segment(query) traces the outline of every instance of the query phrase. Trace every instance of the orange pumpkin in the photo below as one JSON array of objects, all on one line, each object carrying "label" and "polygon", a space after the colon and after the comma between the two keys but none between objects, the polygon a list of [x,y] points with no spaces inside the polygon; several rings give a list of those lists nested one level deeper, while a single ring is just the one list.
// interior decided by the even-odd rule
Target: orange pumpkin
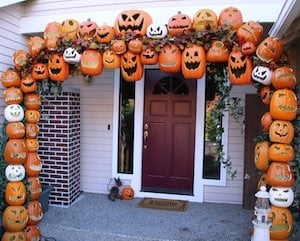
[{"label": "orange pumpkin", "polygon": [[2,85],[6,88],[13,87],[20,87],[21,81],[21,80],[20,76],[18,72],[12,69],[8,69],[2,73],[1,77],[1,81]]},{"label": "orange pumpkin", "polygon": [[281,67],[280,67],[274,70],[272,77],[272,86],[277,89],[287,88],[294,89],[297,83],[296,77],[295,77],[293,69],[285,66]]},{"label": "orange pumpkin", "polygon": [[179,11],[178,13],[170,17],[168,21],[167,27],[169,34],[173,35],[171,36],[181,35],[185,33],[191,29],[192,25],[192,21],[190,17],[186,14],[184,14]]},{"label": "orange pumpkin", "polygon": [[260,177],[257,185],[257,190],[261,190],[261,187],[264,186],[266,187],[267,186],[266,179],[266,174],[267,173],[263,172]]},{"label": "orange pumpkin", "polygon": [[261,60],[267,63],[271,63],[270,62],[279,60],[283,52],[283,46],[284,48],[283,41],[277,38],[270,36],[266,38],[257,46],[256,53],[257,57]]},{"label": "orange pumpkin", "polygon": [[5,200],[8,205],[18,206],[24,204],[26,200],[26,188],[23,182],[21,181],[17,181],[19,182],[7,182],[5,190]]},{"label": "orange pumpkin", "polygon": [[79,38],[83,39],[84,40],[92,40],[96,35],[97,30],[98,26],[96,22],[92,21],[89,19],[86,21],[84,21],[80,23],[78,33]]},{"label": "orange pumpkin", "polygon": [[263,132],[268,132],[271,124],[273,121],[273,119],[269,111],[265,113],[261,118],[261,124]]},{"label": "orange pumpkin", "polygon": [[80,68],[83,74],[90,75],[99,75],[101,74],[103,69],[102,58],[101,54],[99,51],[90,49],[88,49],[83,52],[80,62]]},{"label": "orange pumpkin", "polygon": [[39,147],[39,143],[37,139],[35,138],[26,138],[25,142],[26,146],[28,152],[34,152],[38,151]]},{"label": "orange pumpkin", "polygon": [[185,48],[183,52],[182,51],[181,62],[181,70],[184,77],[184,78],[189,79],[198,79],[202,78],[206,70],[206,60],[205,51],[203,47],[199,45],[193,44],[194,45],[186,46]]},{"label": "orange pumpkin", "polygon": [[1,241],[13,241],[11,240],[18,241],[25,241],[26,239],[25,233],[22,231],[15,232],[11,232],[5,231],[2,236],[2,237]]},{"label": "orange pumpkin", "polygon": [[57,48],[57,41],[61,36],[61,24],[57,22],[51,22],[47,24],[44,30],[44,36],[43,34],[45,41],[46,47],[51,50],[53,50]]},{"label": "orange pumpkin", "polygon": [[48,70],[50,79],[54,81],[63,81],[67,79],[69,74],[69,64],[64,61],[63,56],[55,53],[56,54],[51,55],[48,61]]},{"label": "orange pumpkin", "polygon": [[245,23],[240,27],[239,27],[236,33],[236,35],[240,43],[249,42],[253,43],[256,46],[263,32],[263,26],[257,22],[253,21],[249,21]]},{"label": "orange pumpkin", "polygon": [[269,105],[271,100],[271,91],[270,86],[268,86],[264,85],[260,90],[260,96],[262,101],[265,105]]},{"label": "orange pumpkin", "polygon": [[181,52],[179,48],[174,44],[168,44],[163,46],[162,50],[159,54],[159,67],[161,71],[171,73],[176,73],[180,72],[181,68]]},{"label": "orange pumpkin", "polygon": [[126,52],[127,48],[126,42],[125,41],[120,39],[121,40],[117,40],[113,41],[112,46],[112,48],[113,52],[119,55],[120,55]]},{"label": "orange pumpkin", "polygon": [[134,192],[133,188],[129,186],[125,186],[122,191],[122,199],[127,200],[132,200],[134,197]]},{"label": "orange pumpkin", "polygon": [[98,26],[96,34],[96,38],[98,42],[98,43],[103,44],[101,43],[107,44],[111,42],[114,39],[115,35],[115,31],[113,27],[108,25],[101,25],[103,26]]},{"label": "orange pumpkin", "polygon": [[39,122],[40,120],[40,112],[37,110],[29,110],[29,109],[25,111],[25,119],[27,123],[35,124]]},{"label": "orange pumpkin", "polygon": [[256,46],[251,42],[247,42],[249,41],[245,42],[242,44],[241,51],[244,55],[248,55],[248,56],[253,54],[256,50]]},{"label": "orange pumpkin", "polygon": [[294,149],[292,145],[288,144],[274,143],[269,147],[268,153],[269,157],[272,161],[285,162],[289,162],[293,160],[295,155]]},{"label": "orange pumpkin", "polygon": [[233,85],[241,85],[250,84],[252,79],[252,62],[248,56],[243,55],[241,51],[239,50],[234,50],[229,54],[228,63],[228,76],[230,80]]},{"label": "orange pumpkin", "polygon": [[30,53],[34,56],[38,54],[42,50],[46,48],[45,40],[42,38],[38,36],[32,36],[34,37],[30,37],[28,43],[28,48]]},{"label": "orange pumpkin", "polygon": [[271,99],[270,106],[270,112],[273,118],[273,119],[284,120],[292,121],[296,118],[298,109],[297,106],[297,97],[294,91],[286,88],[282,89],[279,89],[273,92]]},{"label": "orange pumpkin", "polygon": [[28,213],[25,207],[23,206],[7,206],[4,211],[3,214],[3,225],[6,231],[12,232],[16,232],[21,231],[24,229],[27,224],[28,218]]},{"label": "orange pumpkin", "polygon": [[212,45],[208,50],[206,54],[206,58],[207,62],[227,62],[228,60],[229,53],[228,50],[222,41],[216,40],[212,42]]},{"label": "orange pumpkin", "polygon": [[269,137],[270,141],[275,142],[286,144],[291,144],[292,141],[294,137],[294,128],[293,124],[289,121],[278,120],[274,120],[270,126],[269,131]]},{"label": "orange pumpkin", "polygon": [[42,193],[42,186],[39,177],[28,177],[27,179],[28,185],[29,197],[30,195],[31,200],[38,200]]},{"label": "orange pumpkin", "polygon": [[27,93],[34,92],[36,91],[38,87],[36,81],[30,76],[32,75],[28,75],[24,77],[21,80],[21,89],[23,93]]},{"label": "orange pumpkin", "polygon": [[75,40],[77,39],[77,35],[79,30],[79,26],[80,26],[77,20],[73,19],[66,19],[62,22],[60,30],[61,34],[63,37],[71,40]]},{"label": "orange pumpkin", "polygon": [[140,60],[140,55],[135,54],[131,53],[133,52],[127,51],[121,56],[121,73],[123,77],[126,81],[137,81],[141,79],[143,75],[143,66]]},{"label": "orange pumpkin", "polygon": [[137,38],[135,39],[133,39],[129,41],[128,46],[128,50],[135,54],[139,54],[141,53],[143,49],[143,45],[142,41]]},{"label": "orange pumpkin", "polygon": [[38,200],[31,200],[33,201],[29,201],[27,206],[28,216],[28,220],[27,224],[30,225],[35,225],[39,223],[42,219],[43,215],[43,210],[41,204]]},{"label": "orange pumpkin", "polygon": [[115,31],[117,34],[121,34],[123,35],[127,33],[134,33],[137,35],[145,35],[146,33],[147,27],[152,23],[152,19],[150,15],[146,12],[142,10],[125,10],[120,13],[117,17],[115,23]]},{"label": "orange pumpkin", "polygon": [[27,241],[34,241],[41,240],[41,233],[39,227],[36,225],[30,225],[26,226],[24,230],[26,238]]},{"label": "orange pumpkin", "polygon": [[228,7],[224,9],[223,9],[220,14],[219,16],[218,25],[222,27],[230,27],[235,30],[237,30],[243,23],[243,19],[242,14],[240,10],[234,7]]},{"label": "orange pumpkin", "polygon": [[26,109],[35,110],[39,110],[41,106],[41,99],[39,95],[40,94],[34,93],[29,93],[25,95],[24,102]]},{"label": "orange pumpkin", "polygon": [[24,137],[25,135],[25,127],[23,123],[19,121],[17,122],[9,122],[6,126],[5,131],[8,138],[13,139],[20,139]]},{"label": "orange pumpkin", "polygon": [[121,60],[120,61],[120,56],[116,54],[111,50],[107,49],[109,50],[105,50],[103,54],[103,65],[105,68],[112,69],[119,68]]},{"label": "orange pumpkin", "polygon": [[267,170],[269,166],[269,155],[268,157],[269,142],[267,141],[260,141],[262,142],[257,142],[254,149],[254,162],[257,169],[264,172],[267,171]]},{"label": "orange pumpkin", "polygon": [[24,165],[26,172],[27,176],[30,177],[35,177],[39,176],[40,172],[42,168],[42,164],[41,159],[38,153],[36,152],[28,152],[26,158],[26,160]]},{"label": "orange pumpkin", "polygon": [[295,182],[294,177],[293,171],[288,163],[273,161],[270,165],[267,172],[266,179],[267,184],[271,186],[276,186],[289,187],[293,186],[294,182]]},{"label": "orange pumpkin", "polygon": [[27,152],[26,150],[25,141],[22,139],[10,139],[6,142],[4,150],[4,158],[7,164],[24,164],[26,159]]},{"label": "orange pumpkin", "polygon": [[201,9],[197,11],[196,12],[193,17],[193,19],[192,28],[196,31],[203,31],[207,29],[215,29],[218,25],[218,18],[216,14],[213,10],[207,9]]},{"label": "orange pumpkin", "polygon": [[29,59],[30,55],[27,51],[23,50],[16,50],[13,55],[13,61],[16,68],[17,69],[19,70],[20,69],[26,65]]},{"label": "orange pumpkin", "polygon": [[39,134],[39,125],[34,123],[26,123],[25,126],[26,134],[26,138],[37,138],[37,137]]},{"label": "orange pumpkin", "polygon": [[157,64],[159,60],[159,56],[157,52],[156,52],[154,48],[149,47],[145,49],[144,49],[141,54],[141,63],[147,65],[153,65]]},{"label": "orange pumpkin", "polygon": [[23,101],[23,93],[20,88],[13,87],[9,87],[3,91],[3,98],[5,102],[7,105],[14,104],[21,104]]},{"label": "orange pumpkin", "polygon": [[40,63],[36,63],[38,64],[34,64],[33,66],[31,75],[33,79],[37,80],[41,80],[46,79],[50,76],[49,75],[48,69],[46,64]]},{"label": "orange pumpkin", "polygon": [[288,239],[288,238],[292,232],[293,228],[293,216],[289,209],[287,208],[279,207],[272,205],[269,214],[269,218],[271,221],[270,234],[270,238],[275,240],[279,240]]}]

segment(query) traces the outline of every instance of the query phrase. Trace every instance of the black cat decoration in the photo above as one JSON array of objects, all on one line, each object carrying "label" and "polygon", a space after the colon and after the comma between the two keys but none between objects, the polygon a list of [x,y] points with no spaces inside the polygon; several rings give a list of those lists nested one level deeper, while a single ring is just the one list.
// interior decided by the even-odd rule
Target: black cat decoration
[{"label": "black cat decoration", "polygon": [[109,200],[114,201],[117,199],[122,199],[122,195],[121,197],[119,188],[122,186],[122,183],[119,177],[118,178],[114,178],[115,182],[115,186],[114,186],[110,189],[110,193],[108,195]]}]

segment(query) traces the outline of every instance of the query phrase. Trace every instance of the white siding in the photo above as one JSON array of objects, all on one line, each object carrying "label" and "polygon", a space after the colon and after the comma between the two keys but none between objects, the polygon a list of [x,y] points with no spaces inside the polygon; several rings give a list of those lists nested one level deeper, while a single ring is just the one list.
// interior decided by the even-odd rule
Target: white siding
[{"label": "white siding", "polygon": [[[228,142],[228,156],[232,164],[232,169],[237,171],[236,177],[232,179],[228,174],[227,179],[226,186],[204,186],[204,201],[207,202],[233,203],[237,204],[241,204],[243,200],[243,188],[244,166],[244,126],[243,128],[244,115],[241,115],[238,124],[231,116],[229,119],[229,129],[228,131],[229,135]],[[245,110],[245,93],[256,93],[256,89],[252,86],[234,86],[231,93],[231,96],[241,98],[241,105]]]},{"label": "white siding", "polygon": [[[19,29],[21,17],[23,13],[23,9],[21,4],[17,4],[10,6],[0,8],[0,76],[8,68],[12,66],[13,64],[12,60],[12,56],[15,50],[20,49],[27,49],[26,38],[20,34],[20,27]],[[2,84],[0,84],[0,123],[3,123],[3,111],[6,105],[3,100],[2,96],[3,88]]]},{"label": "white siding", "polygon": [[[107,192],[107,184],[108,184],[112,174],[112,134],[113,98],[113,71],[106,71],[105,69],[99,77],[94,77],[90,83],[85,83],[82,76],[74,77],[70,78],[64,82],[64,86],[67,86],[80,89],[81,134],[81,154],[80,158],[81,166],[80,168],[81,172],[81,190],[88,192],[105,193]],[[108,130],[108,125],[110,125],[110,130]]]}]

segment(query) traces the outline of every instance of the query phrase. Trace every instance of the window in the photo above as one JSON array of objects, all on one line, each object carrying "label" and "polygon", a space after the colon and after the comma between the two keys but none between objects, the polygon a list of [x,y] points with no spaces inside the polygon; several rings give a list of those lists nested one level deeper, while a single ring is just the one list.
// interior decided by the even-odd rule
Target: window
[{"label": "window", "polygon": [[118,173],[122,173],[131,174],[133,173],[133,157],[134,125],[134,120],[135,98],[135,82],[126,82],[121,76],[120,84],[119,107],[119,118],[118,151]]},{"label": "window", "polygon": [[217,99],[216,91],[217,93],[217,87],[213,80],[208,77],[206,78],[205,97],[205,102],[206,106],[205,111],[205,132],[204,151],[203,174],[203,178],[208,179],[220,179],[220,169],[221,165],[218,156],[218,146],[222,140],[218,140],[218,139],[215,133],[216,128],[222,128],[221,124],[223,120],[217,119],[212,115],[212,111],[215,106],[215,102]]}]

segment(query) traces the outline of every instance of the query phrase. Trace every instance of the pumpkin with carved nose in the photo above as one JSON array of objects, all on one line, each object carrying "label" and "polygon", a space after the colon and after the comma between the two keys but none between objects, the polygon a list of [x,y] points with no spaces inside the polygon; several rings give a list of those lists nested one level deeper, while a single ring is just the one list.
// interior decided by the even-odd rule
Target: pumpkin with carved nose
[{"label": "pumpkin with carved nose", "polygon": [[25,135],[25,127],[23,123],[24,122],[18,121],[14,122],[8,122],[5,128],[6,135],[11,139],[20,139],[24,137]]},{"label": "pumpkin with carved nose", "polygon": [[18,104],[9,104],[11,105],[7,105],[4,110],[4,116],[7,121],[10,122],[22,121],[24,117],[24,110],[22,106]]},{"label": "pumpkin with carved nose", "polygon": [[137,81],[141,79],[143,75],[143,66],[140,59],[140,55],[132,53],[133,52],[127,51],[121,56],[121,73],[123,78],[127,81]]},{"label": "pumpkin with carved nose", "polygon": [[120,56],[113,52],[112,50],[108,49],[109,50],[105,50],[103,54],[103,65],[105,68],[112,69],[119,68],[121,63]]},{"label": "pumpkin with carved nose", "polygon": [[5,229],[6,230],[10,232],[15,232],[22,231],[25,227],[27,225],[28,219],[28,214],[27,209],[23,206],[15,206],[11,205],[6,207],[3,213],[3,225]]},{"label": "pumpkin with carved nose", "polygon": [[141,54],[141,60],[142,64],[143,64],[147,65],[145,64],[152,65],[157,64],[159,60],[159,56],[157,52],[156,52],[154,48],[149,47],[145,49],[144,49]]},{"label": "pumpkin with carved nose", "polygon": [[218,18],[216,14],[213,10],[209,9],[200,9],[194,14],[192,24],[192,28],[196,31],[203,31],[207,29],[215,29],[218,25]]},{"label": "pumpkin with carved nose", "polygon": [[46,79],[50,76],[49,75],[48,69],[46,64],[42,63],[35,63],[37,64],[33,64],[35,65],[33,66],[31,75],[33,79],[37,80],[41,80]]}]

